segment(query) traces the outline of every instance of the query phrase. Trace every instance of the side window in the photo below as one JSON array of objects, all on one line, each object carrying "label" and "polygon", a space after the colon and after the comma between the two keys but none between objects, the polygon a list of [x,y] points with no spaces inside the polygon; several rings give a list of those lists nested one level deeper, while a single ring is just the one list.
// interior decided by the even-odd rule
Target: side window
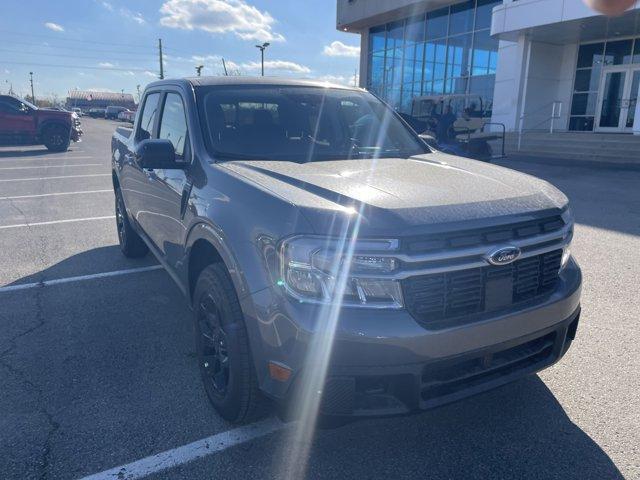
[{"label": "side window", "polygon": [[185,150],[185,146],[188,142],[187,133],[187,126],[184,106],[180,95],[173,93],[167,93],[165,101],[161,121],[160,123],[159,138],[169,140],[173,143],[176,153],[179,158],[184,158]]},{"label": "side window", "polygon": [[2,98],[0,101],[0,111],[6,113],[10,113],[14,114],[20,112],[20,102],[14,99],[10,98]]},{"label": "side window", "polygon": [[147,95],[145,100],[143,109],[141,113],[141,117],[136,136],[136,140],[143,140],[151,138],[153,131],[154,122],[160,97],[160,93],[152,93]]}]

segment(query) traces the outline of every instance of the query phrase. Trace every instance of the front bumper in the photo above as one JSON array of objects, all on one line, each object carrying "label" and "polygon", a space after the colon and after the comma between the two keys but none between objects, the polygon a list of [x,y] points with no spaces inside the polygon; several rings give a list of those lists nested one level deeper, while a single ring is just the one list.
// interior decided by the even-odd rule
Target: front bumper
[{"label": "front bumper", "polygon": [[71,130],[70,137],[72,141],[76,142],[80,142],[83,134],[83,130],[80,127],[79,122],[78,125],[72,127]]},{"label": "front bumper", "polygon": [[[566,352],[575,336],[580,314],[581,272],[576,263],[572,259],[561,273],[558,286],[552,294],[532,305],[504,312],[466,324],[439,330],[428,330],[418,324],[408,312],[345,308],[341,312],[334,340],[320,409],[326,414],[352,416],[373,416],[399,414],[430,408],[499,386],[545,368],[559,360]],[[259,306],[255,326],[253,348],[256,352],[256,364],[262,389],[273,398],[285,402],[296,395],[296,390],[304,384],[305,372],[318,366],[314,358],[308,358],[309,346],[320,312],[318,306],[289,302],[274,307],[274,294],[268,289],[251,296],[252,303]],[[289,382],[271,380],[267,367],[268,361],[287,366],[293,373]]]}]

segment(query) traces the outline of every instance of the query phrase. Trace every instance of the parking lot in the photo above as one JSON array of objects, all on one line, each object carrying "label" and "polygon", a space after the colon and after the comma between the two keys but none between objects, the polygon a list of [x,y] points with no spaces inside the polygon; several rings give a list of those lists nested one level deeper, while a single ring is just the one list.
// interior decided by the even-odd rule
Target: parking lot
[{"label": "parking lot", "polygon": [[[280,478],[289,460],[291,428],[272,418],[240,430],[219,419],[208,402],[197,370],[190,312],[178,289],[151,256],[137,262],[123,258],[117,245],[110,171],[110,137],[116,122],[83,118],[85,137],[66,153],[52,154],[40,147],[0,147],[0,478],[74,479],[96,474],[95,478]],[[573,251],[584,271],[583,311],[577,339],[563,361],[544,372],[483,395],[414,416],[360,421],[335,429],[318,430],[312,442],[308,464],[308,478],[533,478],[592,479],[640,478],[640,171],[632,170],[506,161],[502,163],[546,179],[562,189],[572,201],[577,223]]]}]

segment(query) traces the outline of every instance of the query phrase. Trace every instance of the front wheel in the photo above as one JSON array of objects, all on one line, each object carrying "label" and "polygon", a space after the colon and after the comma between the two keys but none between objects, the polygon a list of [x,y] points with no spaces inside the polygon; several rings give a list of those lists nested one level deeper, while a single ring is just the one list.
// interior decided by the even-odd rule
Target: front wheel
[{"label": "front wheel", "polygon": [[131,225],[127,214],[122,194],[118,188],[115,193],[115,202],[116,224],[120,247],[123,254],[129,258],[137,258],[145,256],[148,252],[148,247]]},{"label": "front wheel", "polygon": [[261,418],[266,412],[266,400],[259,391],[243,315],[233,284],[224,265],[219,263],[207,266],[199,276],[194,293],[194,313],[197,356],[201,375],[205,390],[212,404],[221,417],[230,422],[237,423],[246,423]]},{"label": "front wheel", "polygon": [[70,133],[69,129],[62,125],[51,125],[44,130],[42,137],[44,144],[49,151],[58,152],[63,152],[68,149],[70,142]]}]

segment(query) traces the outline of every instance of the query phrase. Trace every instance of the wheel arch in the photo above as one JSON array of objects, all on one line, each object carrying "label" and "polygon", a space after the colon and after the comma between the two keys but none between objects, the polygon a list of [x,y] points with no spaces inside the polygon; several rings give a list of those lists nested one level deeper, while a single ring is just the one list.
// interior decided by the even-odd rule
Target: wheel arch
[{"label": "wheel arch", "polygon": [[47,128],[54,126],[60,126],[64,128],[69,130],[69,135],[71,132],[71,124],[58,120],[46,120],[38,125],[38,132],[37,130],[38,135],[42,135]]},{"label": "wheel arch", "polygon": [[213,263],[223,263],[234,285],[238,298],[245,296],[249,291],[241,270],[233,252],[226,242],[222,233],[209,223],[201,222],[193,226],[190,230],[186,244],[186,285],[188,289],[189,301],[192,301],[196,283],[199,275],[206,266]]}]

